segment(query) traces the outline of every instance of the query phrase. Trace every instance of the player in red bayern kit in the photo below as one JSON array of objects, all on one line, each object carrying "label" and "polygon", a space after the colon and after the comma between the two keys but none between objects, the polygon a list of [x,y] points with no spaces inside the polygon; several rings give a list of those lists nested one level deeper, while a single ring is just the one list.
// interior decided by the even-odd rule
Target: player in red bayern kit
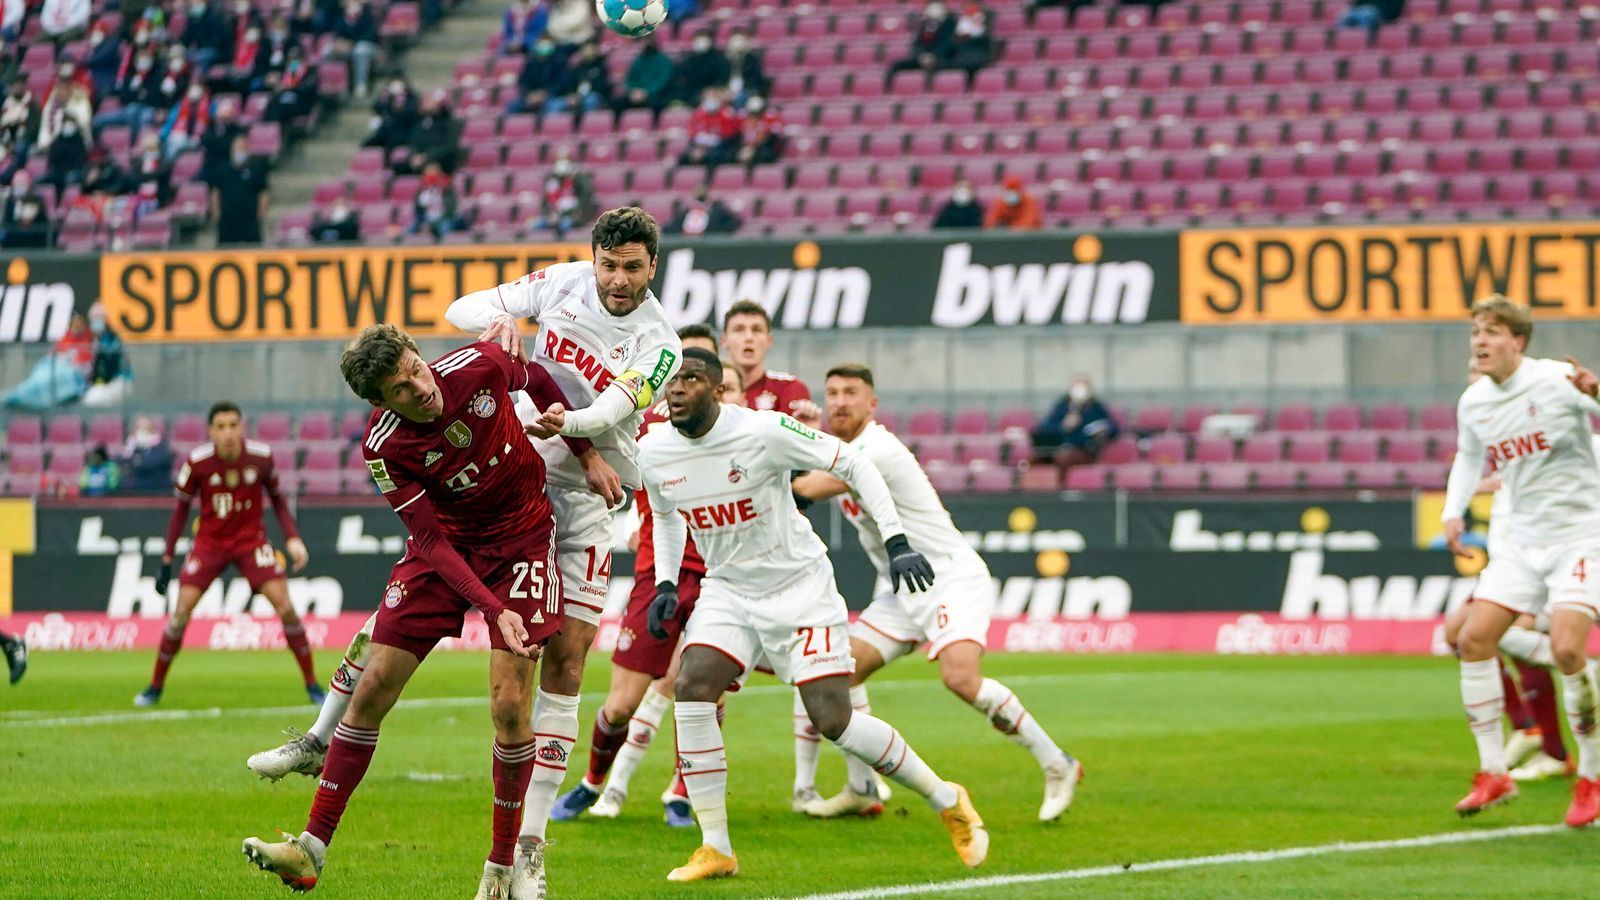
[{"label": "player in red bayern kit", "polygon": [[[474,343],[425,364],[412,338],[390,324],[367,327],[342,355],[341,370],[352,391],[375,406],[362,449],[373,478],[411,533],[405,556],[394,566],[377,614],[367,666],[329,746],[305,832],[276,843],[247,838],[243,850],[251,860],[299,891],[314,888],[341,814],[372,760],[381,722],[427,654],[444,637],[461,635],[468,610],[477,609],[488,624],[490,646],[490,714],[494,723],[492,844],[477,897],[508,898],[524,794],[533,766],[576,736],[537,735],[531,729],[533,678],[539,646],[560,629],[563,612],[552,515],[545,493],[545,468],[516,415],[511,393],[525,390],[541,408],[566,399],[542,367],[512,359],[495,343]],[[592,448],[587,440],[571,439],[568,446],[579,457]]]},{"label": "player in red bayern kit", "polygon": [[738,368],[745,386],[746,401],[749,408],[757,410],[775,410],[789,415],[804,424],[814,427],[820,426],[821,409],[811,398],[809,390],[801,380],[792,374],[766,370],[766,358],[773,344],[771,319],[766,309],[754,301],[744,300],[734,303],[724,314],[722,343],[727,355]]},{"label": "player in red bayern kit", "polygon": [[321,704],[324,694],[314,673],[311,651],[303,626],[289,599],[284,565],[267,536],[263,517],[264,500],[270,498],[285,539],[285,546],[296,572],[304,568],[308,554],[280,488],[274,459],[267,443],[245,439],[240,407],[225,401],[214,404],[209,411],[209,442],[196,447],[180,470],[176,480],[177,502],[166,533],[165,551],[155,587],[163,595],[167,594],[177,540],[188,520],[194,498],[201,499],[200,518],[191,549],[180,572],[177,606],[164,631],[150,684],[133,699],[136,706],[149,707],[160,701],[170,664],[180,648],[191,615],[205,590],[231,564],[248,580],[251,590],[265,597],[281,619],[286,643],[296,658],[311,702]]},{"label": "player in red bayern kit", "polygon": [[[612,674],[608,694],[593,726],[587,775],[557,802],[550,817],[558,821],[572,820],[588,810],[602,818],[616,818],[626,800],[631,779],[671,705],[679,637],[691,611],[705,567],[691,540],[687,545],[680,573],[680,606],[677,615],[664,622],[650,622],[648,612],[655,593],[652,519],[645,490],[635,491],[635,505],[640,517],[634,570],[635,580],[612,659]],[[666,823],[675,827],[692,827],[694,820],[681,778],[675,777],[662,798]],[[694,323],[677,331],[683,347],[699,347],[715,354],[717,343],[709,327]],[[667,426],[666,404],[664,399],[647,410],[639,434],[641,438],[653,428]],[[728,368],[721,400],[738,404],[743,389],[736,369]]]}]

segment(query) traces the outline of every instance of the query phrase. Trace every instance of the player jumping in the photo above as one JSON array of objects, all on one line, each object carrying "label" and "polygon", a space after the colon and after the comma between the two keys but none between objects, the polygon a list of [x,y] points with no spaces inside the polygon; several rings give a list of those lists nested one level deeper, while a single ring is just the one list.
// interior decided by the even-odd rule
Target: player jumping
[{"label": "player jumping", "polygon": [[167,529],[162,563],[155,582],[156,591],[165,597],[169,586],[176,543],[189,517],[191,506],[197,495],[202,503],[195,538],[178,577],[180,587],[176,608],[165,626],[150,684],[133,699],[137,707],[153,706],[160,701],[170,665],[180,649],[192,612],[206,589],[230,564],[238,568],[253,590],[266,598],[282,621],[285,641],[298,663],[310,701],[322,703],[325,695],[314,673],[312,653],[303,625],[289,598],[283,562],[267,536],[263,518],[264,497],[271,500],[294,572],[304,569],[309,556],[280,487],[276,465],[269,444],[245,438],[240,407],[225,401],[213,404],[208,415],[210,441],[195,448],[176,476],[177,501]]},{"label": "player jumping", "polygon": [[410,336],[389,324],[365,328],[341,357],[341,372],[353,391],[376,407],[363,440],[363,454],[375,483],[410,531],[406,555],[396,564],[382,596],[364,673],[331,740],[305,831],[272,844],[253,837],[244,842],[245,855],[298,891],[315,888],[339,819],[372,760],[381,723],[418,667],[441,638],[461,635],[468,609],[477,609],[490,627],[490,714],[494,723],[492,844],[477,894],[479,899],[511,897],[513,857],[529,775],[544,762],[565,756],[561,736],[539,733],[528,717],[537,649],[562,627],[562,594],[550,505],[544,494],[544,464],[525,436],[510,393],[525,390],[541,403],[559,403],[562,393],[540,366],[516,361],[494,343],[474,343],[425,364]]},{"label": "player jumping", "polygon": [[1499,641],[1520,614],[1536,614],[1548,604],[1553,658],[1560,672],[1568,720],[1578,747],[1578,776],[1565,822],[1574,827],[1589,825],[1600,813],[1600,734],[1596,730],[1597,689],[1584,649],[1600,605],[1600,484],[1588,417],[1600,411],[1600,380],[1569,357],[1567,364],[1524,356],[1533,326],[1528,307],[1494,296],[1473,304],[1470,344],[1475,367],[1486,376],[1465,389],[1458,407],[1458,449],[1448,482],[1442,525],[1452,553],[1469,556],[1461,541],[1465,528],[1464,514],[1478,480],[1485,453],[1514,498],[1503,540],[1482,573],[1459,638],[1462,699],[1479,748],[1480,768],[1470,792],[1455,806],[1460,815],[1470,815],[1514,797],[1518,791],[1507,773],[1500,722],[1504,701],[1496,653]]},{"label": "player jumping", "polygon": [[[681,346],[649,284],[657,265],[660,231],[654,219],[638,208],[624,207],[601,214],[591,231],[594,260],[552,265],[495,288],[475,292],[453,302],[446,313],[451,324],[499,344],[514,359],[526,358],[518,320],[531,317],[540,327],[531,357],[581,410],[554,403],[527,427],[548,474],[547,493],[555,518],[566,622],[545,649],[533,717],[535,731],[559,739],[548,763],[538,767],[528,787],[515,880],[516,892],[533,894],[543,882],[544,831],[578,733],[578,696],[584,664],[609,589],[611,506],[625,501],[624,490],[638,487],[636,432],[653,396],[677,368]],[[250,767],[269,779],[291,771],[314,771],[319,762],[317,747],[305,738],[251,757]],[[337,691],[329,695],[318,729],[338,718],[350,695]],[[353,643],[351,661],[335,678],[353,687],[361,680],[360,647]],[[591,438],[596,452],[580,459],[557,435]],[[590,464],[591,458],[606,463],[604,470]]]},{"label": "player jumping", "polygon": [[[573,820],[587,811],[601,818],[616,818],[625,804],[632,777],[658,731],[660,722],[672,704],[679,638],[693,606],[705,568],[692,541],[687,544],[679,577],[680,606],[676,615],[664,622],[650,622],[649,613],[655,593],[653,530],[646,492],[635,491],[635,507],[640,516],[635,559],[635,582],[620,628],[608,693],[593,725],[586,777],[557,801],[551,817],[560,821]],[[694,824],[682,778],[675,775],[662,798],[666,824],[676,827],[689,827]],[[717,344],[707,325],[693,324],[678,330],[681,345],[715,352]],[[744,399],[737,369],[725,369],[719,400],[741,406]],[[640,434],[668,425],[666,401],[661,399],[646,412]]]},{"label": "player jumping", "polygon": [[780,680],[799,686],[812,721],[826,739],[927,799],[941,817],[963,862],[975,867],[986,857],[989,837],[964,788],[941,780],[890,724],[851,709],[846,679],[853,666],[847,640],[847,613],[823,545],[795,505],[790,486],[790,471],[815,469],[833,473],[850,485],[886,536],[892,582],[925,590],[933,581],[933,570],[906,540],[887,486],[873,465],[837,439],[816,432],[785,415],[728,408],[715,401],[722,367],[715,354],[698,349],[687,351],[682,371],[666,386],[672,429],[659,429],[644,438],[641,461],[654,519],[658,584],[653,616],[669,619],[678,607],[677,575],[688,534],[692,529],[708,570],[685,635],[675,705],[679,763],[703,837],[703,845],[667,879],[684,882],[737,874],[738,866],[730,841],[726,803],[727,761],[716,706],[728,685],[745,676],[758,656],[765,654]]},{"label": "player jumping", "polygon": [[[872,419],[877,404],[872,370],[863,364],[834,366],[826,375],[825,402],[833,434],[871,461],[884,478],[911,545],[937,566],[938,581],[930,590],[890,592],[891,568],[884,530],[863,508],[860,500],[841,479],[822,472],[809,472],[793,481],[795,493],[815,501],[836,497],[844,515],[856,527],[861,543],[878,574],[878,594],[850,628],[850,647],[855,663],[849,697],[856,711],[871,711],[864,682],[878,669],[928,642],[927,658],[937,661],[945,686],[984,715],[996,729],[1032,754],[1045,774],[1045,795],[1038,817],[1045,822],[1058,818],[1070,804],[1084,769],[1079,761],[1059,748],[1008,686],[982,675],[981,661],[996,596],[993,578],[984,562],[963,537],[913,454],[894,434]],[[882,811],[872,767],[847,754],[848,784],[836,797],[808,803],[803,810],[812,816],[875,815]]]}]

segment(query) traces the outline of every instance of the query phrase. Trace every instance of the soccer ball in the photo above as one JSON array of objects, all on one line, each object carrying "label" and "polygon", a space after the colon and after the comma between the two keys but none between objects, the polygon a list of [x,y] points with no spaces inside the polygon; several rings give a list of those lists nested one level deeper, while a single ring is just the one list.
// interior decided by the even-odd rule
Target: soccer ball
[{"label": "soccer ball", "polygon": [[619,34],[634,38],[647,36],[666,20],[668,9],[667,0],[595,0],[597,14],[607,27]]}]

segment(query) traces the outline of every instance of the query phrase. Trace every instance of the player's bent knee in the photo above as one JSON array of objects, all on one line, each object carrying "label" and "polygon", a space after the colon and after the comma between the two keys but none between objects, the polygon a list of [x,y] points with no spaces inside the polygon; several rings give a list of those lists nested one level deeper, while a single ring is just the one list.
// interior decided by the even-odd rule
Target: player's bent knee
[{"label": "player's bent knee", "polygon": [[842,735],[848,726],[853,712],[846,704],[836,708],[830,705],[826,708],[817,710],[811,713],[812,722],[818,733],[831,742],[836,742]]},{"label": "player's bent knee", "polygon": [[1558,669],[1565,673],[1571,673],[1581,671],[1588,662],[1584,642],[1567,639],[1553,639],[1551,643],[1551,652]]},{"label": "player's bent knee", "polygon": [[942,673],[943,682],[947,689],[966,702],[971,703],[975,701],[982,683],[982,675],[977,671],[970,671],[964,670]]}]

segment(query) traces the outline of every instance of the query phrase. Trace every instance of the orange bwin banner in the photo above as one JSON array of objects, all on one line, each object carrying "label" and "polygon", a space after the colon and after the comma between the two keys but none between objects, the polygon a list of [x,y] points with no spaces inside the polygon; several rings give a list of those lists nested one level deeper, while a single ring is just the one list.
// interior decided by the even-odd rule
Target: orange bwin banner
[{"label": "orange bwin banner", "polygon": [[1600,316],[1600,222],[1549,222],[1506,225],[1447,224],[1403,227],[1240,229],[1184,232],[1180,237],[1180,318],[1194,324],[1447,321],[1464,319],[1473,301],[1496,292],[1531,306],[1537,317],[1580,318]]},{"label": "orange bwin banner", "polygon": [[418,336],[459,334],[444,318],[445,309],[459,296],[508,282],[552,263],[590,258],[588,244],[570,244],[353,248],[319,248],[155,254],[108,254],[101,259],[100,292],[114,328],[128,342],[347,338],[371,323],[393,323]]}]

